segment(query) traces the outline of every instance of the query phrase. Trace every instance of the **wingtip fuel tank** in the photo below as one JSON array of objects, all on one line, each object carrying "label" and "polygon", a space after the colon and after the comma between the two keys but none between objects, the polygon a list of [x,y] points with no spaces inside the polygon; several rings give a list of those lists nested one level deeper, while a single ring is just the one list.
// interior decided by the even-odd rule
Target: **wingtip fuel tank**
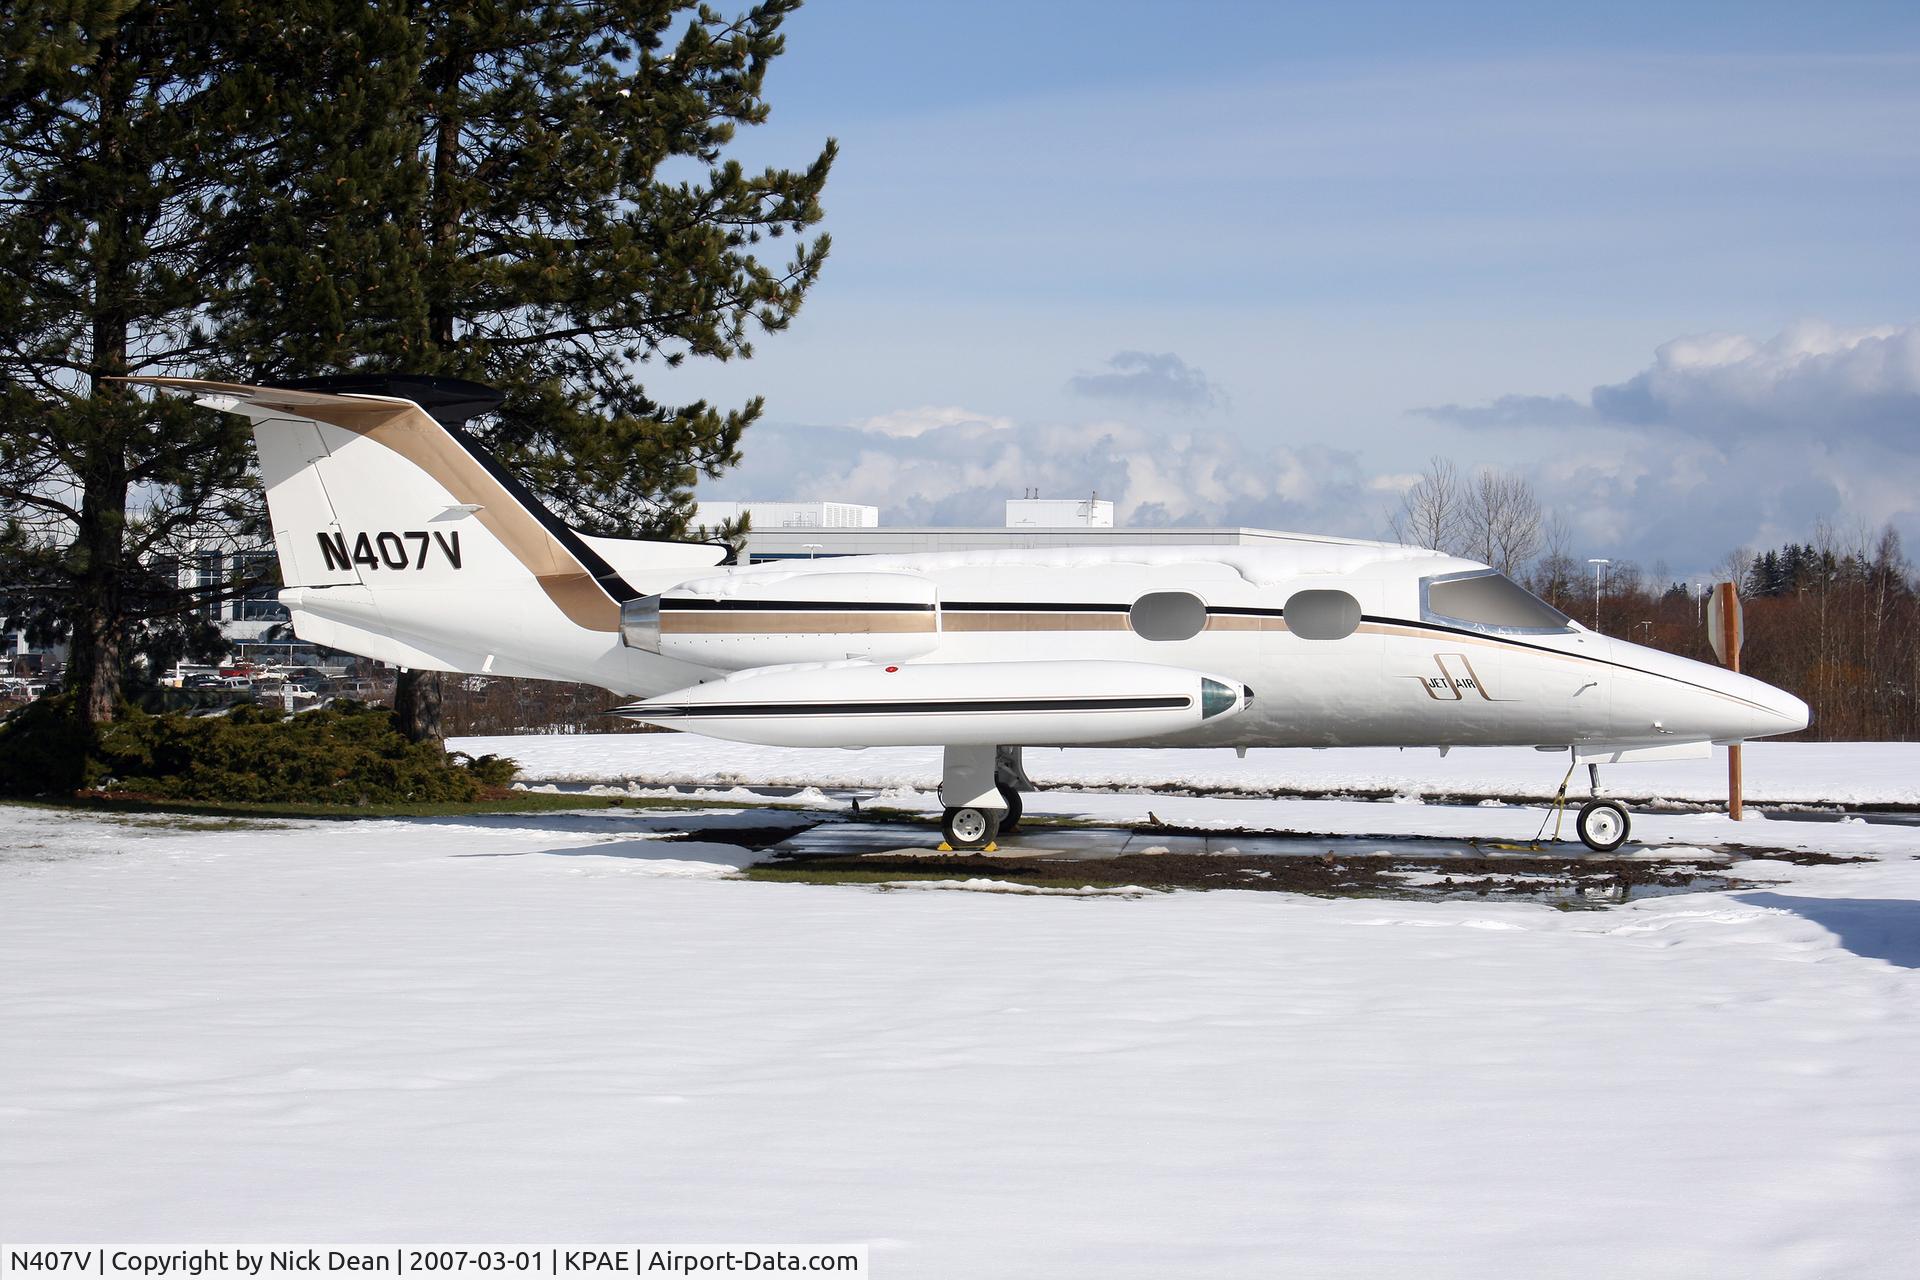
[{"label": "wingtip fuel tank", "polygon": [[1240,713],[1252,702],[1252,690],[1228,678],[1157,664],[1095,660],[896,664],[853,662],[793,665],[744,673],[616,708],[613,714],[665,727],[682,728],[709,736],[767,745],[1061,745],[1118,742],[1166,735]]}]

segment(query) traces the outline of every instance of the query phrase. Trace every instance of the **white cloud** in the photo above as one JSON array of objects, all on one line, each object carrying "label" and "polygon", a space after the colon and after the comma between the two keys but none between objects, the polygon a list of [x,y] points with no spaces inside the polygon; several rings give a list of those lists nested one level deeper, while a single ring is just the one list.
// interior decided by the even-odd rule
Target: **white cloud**
[{"label": "white cloud", "polygon": [[1391,495],[1397,497],[1407,491],[1420,482],[1421,476],[1415,473],[1403,473],[1381,474],[1369,477],[1366,488],[1371,492]]},{"label": "white cloud", "polygon": [[1732,442],[1751,432],[1800,431],[1831,439],[1835,434],[1883,438],[1891,429],[1909,433],[1920,423],[1920,326],[1845,329],[1806,320],[1765,341],[1735,334],[1714,334],[1677,339],[1658,347],[1654,364],[1625,382],[1593,389],[1592,405],[1602,420],[1629,425],[1664,425]]},{"label": "white cloud", "polygon": [[[1117,518],[1134,524],[1255,525],[1376,536],[1385,525],[1385,506],[1350,452],[1323,447],[1251,446],[1224,432],[1158,432],[1121,421],[985,425],[978,415],[963,415],[946,424],[915,420],[911,410],[840,428],[763,423],[752,431],[745,463],[704,497],[838,499],[879,505],[888,524],[999,525],[1003,501],[1033,487],[1050,496],[1083,496],[1092,491],[1116,503]],[[869,429],[868,423],[920,422],[917,433]]]},{"label": "white cloud", "polygon": [[[1441,451],[1466,471],[1488,463],[1524,474],[1570,529],[1579,553],[1668,563],[1681,573],[1707,569],[1731,548],[1804,539],[1822,519],[1845,529],[1891,522],[1920,541],[1920,454],[1910,443],[1920,420],[1920,325],[1847,329],[1807,321],[1769,339],[1728,333],[1684,338],[1660,346],[1646,369],[1583,396],[1511,396],[1477,407],[1421,411],[1449,423],[1506,428],[1500,436],[1435,430],[1375,460],[1330,444],[1295,443],[1333,437],[1304,423],[1289,430],[1288,443],[1252,442],[1232,430],[1155,429],[1120,418],[1029,422],[950,405],[901,409],[832,428],[763,423],[750,433],[744,465],[702,494],[715,497],[836,499],[877,504],[889,524],[999,525],[1004,500],[1035,487],[1046,495],[1111,498],[1123,524],[1245,525],[1364,537],[1382,537],[1416,460]],[[1534,427],[1538,449],[1513,438]]]},{"label": "white cloud", "polygon": [[978,413],[956,406],[941,407],[924,406],[918,408],[898,410],[857,421],[852,425],[859,431],[897,438],[915,438],[935,429],[954,426],[968,426],[1002,431],[1012,425],[1012,419]]},{"label": "white cloud", "polygon": [[1909,439],[1920,424],[1920,325],[1846,329],[1808,319],[1767,340],[1723,332],[1678,338],[1657,347],[1652,365],[1622,382],[1597,386],[1584,401],[1568,396],[1507,395],[1478,406],[1447,405],[1417,410],[1426,417],[1463,426],[1556,428],[1585,425],[1671,430],[1732,446],[1761,435],[1796,434],[1817,441]]}]

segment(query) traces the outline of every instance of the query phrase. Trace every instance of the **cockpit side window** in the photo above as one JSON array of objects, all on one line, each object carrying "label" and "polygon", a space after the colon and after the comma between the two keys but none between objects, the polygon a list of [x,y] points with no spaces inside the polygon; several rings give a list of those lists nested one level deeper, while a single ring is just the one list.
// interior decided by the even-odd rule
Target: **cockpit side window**
[{"label": "cockpit side window", "polygon": [[1487,630],[1540,632],[1570,630],[1571,624],[1566,616],[1499,572],[1488,571],[1422,580],[1423,616],[1436,621],[1460,624]]}]

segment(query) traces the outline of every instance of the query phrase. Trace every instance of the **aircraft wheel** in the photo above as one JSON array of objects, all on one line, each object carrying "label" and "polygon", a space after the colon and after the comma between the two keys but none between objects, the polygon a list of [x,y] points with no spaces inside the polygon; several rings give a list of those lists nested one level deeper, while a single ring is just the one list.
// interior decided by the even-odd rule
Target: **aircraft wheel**
[{"label": "aircraft wheel", "polygon": [[1000,834],[1008,834],[1016,830],[1023,813],[1023,803],[1020,791],[1002,784],[998,789],[1005,805],[1005,811],[1000,821],[998,829]]},{"label": "aircraft wheel", "polygon": [[1576,822],[1576,830],[1582,841],[1592,850],[1603,853],[1615,851],[1627,840],[1630,829],[1630,820],[1625,808],[1613,800],[1591,800],[1580,809]]},{"label": "aircraft wheel", "polygon": [[978,850],[993,843],[1000,829],[1001,819],[999,811],[969,806],[945,809],[941,827],[946,843],[955,850]]}]

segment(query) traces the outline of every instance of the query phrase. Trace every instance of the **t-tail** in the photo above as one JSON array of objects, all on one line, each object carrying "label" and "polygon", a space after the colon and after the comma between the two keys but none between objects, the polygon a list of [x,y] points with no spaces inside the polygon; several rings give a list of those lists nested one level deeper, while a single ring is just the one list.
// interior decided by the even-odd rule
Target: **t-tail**
[{"label": "t-tail", "polygon": [[575,531],[535,499],[458,425],[498,403],[498,392],[452,379],[371,376],[316,380],[294,386],[268,387],[179,378],[128,380],[192,395],[199,403],[251,419],[284,587],[280,595],[300,639],[408,668],[582,681],[625,692],[656,692],[692,682],[692,668],[621,644],[620,605],[719,564],[726,549],[716,544],[599,538]]}]

